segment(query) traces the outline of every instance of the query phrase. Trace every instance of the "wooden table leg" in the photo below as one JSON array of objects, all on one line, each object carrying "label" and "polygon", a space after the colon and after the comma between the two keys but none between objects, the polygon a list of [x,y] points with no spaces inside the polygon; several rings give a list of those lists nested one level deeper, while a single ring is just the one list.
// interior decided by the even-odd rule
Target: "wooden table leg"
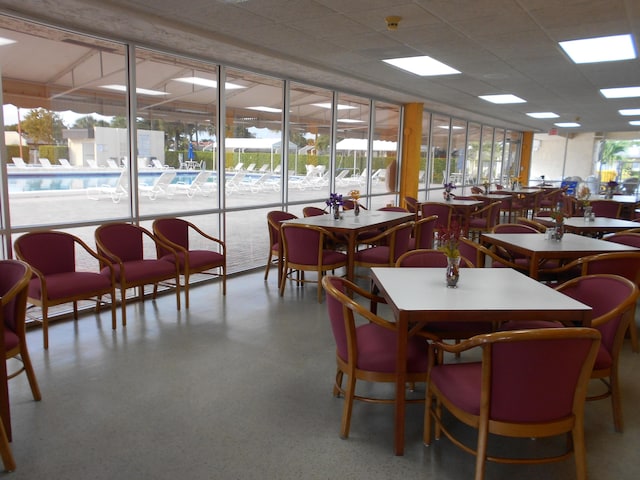
[{"label": "wooden table leg", "polygon": [[404,455],[405,419],[405,414],[406,365],[406,356],[408,337],[408,328],[407,323],[402,314],[399,315],[397,326],[397,346],[396,369],[396,383],[395,406],[395,424],[394,447],[395,455],[400,456]]}]

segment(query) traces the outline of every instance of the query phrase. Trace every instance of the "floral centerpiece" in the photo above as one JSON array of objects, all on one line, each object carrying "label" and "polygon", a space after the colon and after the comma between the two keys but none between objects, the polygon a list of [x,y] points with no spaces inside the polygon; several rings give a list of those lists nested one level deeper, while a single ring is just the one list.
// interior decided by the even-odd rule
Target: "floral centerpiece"
[{"label": "floral centerpiece", "polygon": [[460,238],[463,234],[462,227],[456,222],[452,222],[449,228],[440,226],[437,230],[438,245],[437,249],[445,254],[447,258],[446,281],[448,287],[456,288],[459,278],[460,253],[459,248]]},{"label": "floral centerpiece", "polygon": [[329,199],[325,202],[327,206],[333,213],[335,219],[338,219],[340,214],[340,206],[343,205],[343,195],[335,193],[331,193]]},{"label": "floral centerpiece", "polygon": [[357,217],[359,215],[360,211],[359,198],[360,200],[360,191],[356,189],[352,189],[349,193],[350,198],[353,200],[354,204],[354,213]]},{"label": "floral centerpiece", "polygon": [[582,188],[578,191],[577,198],[583,208],[589,206],[590,206],[590,200],[591,192],[589,188],[585,185],[581,187]]},{"label": "floral centerpiece", "polygon": [[564,232],[564,219],[568,217],[566,213],[560,210],[553,210],[550,212],[550,216],[554,221],[556,226],[552,234],[552,238],[556,240],[561,240],[563,236]]},{"label": "floral centerpiece", "polygon": [[453,198],[452,189],[453,191],[456,187],[454,183],[450,182],[446,183],[446,181],[443,185],[444,189],[443,195],[445,200],[448,201],[452,199]]}]

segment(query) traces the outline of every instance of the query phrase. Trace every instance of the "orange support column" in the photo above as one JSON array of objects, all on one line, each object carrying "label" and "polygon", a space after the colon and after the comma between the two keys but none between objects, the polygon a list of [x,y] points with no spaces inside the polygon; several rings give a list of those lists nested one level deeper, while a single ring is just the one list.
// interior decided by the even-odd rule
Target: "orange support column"
[{"label": "orange support column", "polygon": [[520,170],[517,176],[519,182],[523,185],[527,185],[530,176],[532,152],[533,140],[534,135],[533,132],[523,132],[520,156]]},{"label": "orange support column", "polygon": [[399,189],[400,205],[406,208],[406,203],[404,199],[407,196],[417,198],[420,163],[420,156],[422,136],[422,127],[423,107],[423,103],[412,103],[404,106],[404,123],[400,174]]}]

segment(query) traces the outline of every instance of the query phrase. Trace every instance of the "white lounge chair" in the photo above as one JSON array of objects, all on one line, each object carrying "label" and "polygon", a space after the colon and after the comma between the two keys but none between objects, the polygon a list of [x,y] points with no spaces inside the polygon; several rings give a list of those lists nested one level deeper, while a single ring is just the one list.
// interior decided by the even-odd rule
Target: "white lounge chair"
[{"label": "white lounge chair", "polygon": [[53,168],[53,166],[48,158],[39,158],[39,161],[42,167],[45,168]]},{"label": "white lounge chair", "polygon": [[215,190],[215,183],[207,182],[213,173],[209,171],[200,171],[190,184],[180,182],[175,185],[175,193],[186,194],[188,198],[190,198],[199,193],[206,197]]},{"label": "white lounge chair", "polygon": [[154,200],[163,195],[169,197],[173,196],[173,190],[169,187],[177,174],[175,171],[169,170],[165,170],[154,182],[152,185],[142,184],[139,185],[139,191],[141,196],[147,196],[149,199]]},{"label": "white lounge chair", "polygon": [[107,159],[107,164],[109,168],[114,169],[118,169],[120,168],[114,159]]},{"label": "white lounge chair", "polygon": [[255,169],[256,164],[255,163],[251,163],[246,169],[247,172],[253,172]]},{"label": "white lounge chair", "polygon": [[87,189],[87,198],[94,200],[98,200],[104,197],[108,197],[112,199],[113,203],[119,203],[121,199],[128,196],[129,179],[129,175],[127,171],[122,171],[117,181],[115,186],[104,184],[98,187],[91,187]]},{"label": "white lounge chair", "polygon": [[244,188],[245,185],[243,185],[246,176],[246,172],[241,170],[236,172],[232,178],[226,180],[225,184],[225,188],[228,193],[231,193],[239,191]]},{"label": "white lounge chair", "polygon": [[63,168],[73,168],[68,159],[60,158],[58,161]]},{"label": "white lounge chair", "polygon": [[94,159],[87,159],[86,161],[90,168],[92,168],[97,169],[98,167],[97,161]]},{"label": "white lounge chair", "polygon": [[162,163],[157,159],[152,159],[151,161],[154,168],[163,169],[171,168],[170,166]]},{"label": "white lounge chair", "polygon": [[20,157],[12,157],[13,164],[17,167],[22,168],[26,168],[30,166],[31,165],[26,164],[22,158]]}]

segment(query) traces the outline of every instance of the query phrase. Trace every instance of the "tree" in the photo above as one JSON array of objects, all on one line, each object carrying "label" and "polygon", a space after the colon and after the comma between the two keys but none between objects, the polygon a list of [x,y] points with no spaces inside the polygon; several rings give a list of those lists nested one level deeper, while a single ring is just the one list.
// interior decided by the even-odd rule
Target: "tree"
[{"label": "tree", "polygon": [[35,144],[55,144],[57,139],[62,139],[62,131],[65,127],[61,118],[57,113],[41,108],[30,110],[21,123],[21,128],[25,135]]},{"label": "tree", "polygon": [[77,129],[87,129],[92,128],[97,126],[100,127],[108,127],[111,125],[104,120],[98,120],[91,116],[86,116],[77,119],[72,127],[72,128]]}]

